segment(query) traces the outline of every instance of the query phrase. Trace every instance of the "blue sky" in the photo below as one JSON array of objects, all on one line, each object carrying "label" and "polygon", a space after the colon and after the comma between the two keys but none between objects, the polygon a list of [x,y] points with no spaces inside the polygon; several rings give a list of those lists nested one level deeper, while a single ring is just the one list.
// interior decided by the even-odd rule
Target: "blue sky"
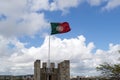
[{"label": "blue sky", "polygon": [[[92,6],[92,8],[88,3],[84,3],[84,4],[77,6],[79,7],[69,9],[69,12],[65,14],[62,13],[62,11],[52,11],[54,12],[45,11],[45,16],[49,22],[62,22],[66,21],[70,24],[72,31],[66,34],[59,35],[55,35],[63,39],[66,38],[76,37],[76,36],[80,35],[84,35],[87,39],[86,43],[90,42],[94,42],[96,46],[96,48],[98,48],[102,49],[107,50],[108,48],[109,43],[118,44],[119,44],[119,39],[118,35],[120,32],[119,33],[120,26],[119,28],[120,22],[119,24],[120,14],[119,16],[120,11],[119,8],[116,8],[110,11],[103,11],[101,10],[101,6],[96,7]],[[37,37],[40,35],[37,35],[34,39],[29,37],[28,38],[24,37],[20,38],[22,42],[30,41],[31,46],[33,46],[33,45],[37,47],[40,44],[42,44],[42,41],[38,41],[41,39],[43,40],[45,38],[41,37]],[[49,35],[49,30],[47,30],[47,31]],[[38,13],[40,12],[38,11],[37,11]],[[36,44],[37,42],[38,44]]]},{"label": "blue sky", "polygon": [[47,61],[48,45],[48,36],[50,32],[50,22],[62,22],[66,21],[70,23],[71,31],[67,33],[63,34],[59,34],[53,35],[51,37],[51,61],[58,63],[64,60],[65,59],[69,59],[71,62],[71,76],[81,75],[88,76],[94,76],[99,74],[95,69],[98,65],[104,62],[113,63],[115,64],[120,62],[117,60],[120,56],[117,51],[120,50],[120,36],[119,38],[120,30],[120,26],[119,28],[120,22],[120,1],[118,0],[69,0],[69,3],[64,0],[19,0],[21,1],[11,0],[11,3],[7,0],[1,0],[0,3],[0,52],[0,64],[1,68],[0,70],[0,74],[12,74],[16,75],[27,74],[33,74],[33,64],[36,59],[40,59],[42,61]]}]

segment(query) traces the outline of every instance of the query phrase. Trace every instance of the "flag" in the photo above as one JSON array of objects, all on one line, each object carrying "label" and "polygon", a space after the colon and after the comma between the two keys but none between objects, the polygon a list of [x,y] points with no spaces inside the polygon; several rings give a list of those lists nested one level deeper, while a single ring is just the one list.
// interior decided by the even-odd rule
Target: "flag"
[{"label": "flag", "polygon": [[61,23],[51,23],[51,35],[56,34],[65,33],[70,31],[71,30],[68,22],[65,22]]}]

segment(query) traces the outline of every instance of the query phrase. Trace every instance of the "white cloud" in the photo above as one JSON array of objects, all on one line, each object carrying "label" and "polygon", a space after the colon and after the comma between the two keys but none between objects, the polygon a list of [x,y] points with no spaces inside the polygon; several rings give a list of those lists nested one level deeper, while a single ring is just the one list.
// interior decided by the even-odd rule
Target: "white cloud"
[{"label": "white cloud", "polygon": [[2,12],[4,14],[8,14],[12,15],[14,13],[14,15],[15,15],[14,11],[15,13],[15,10],[17,14],[16,15],[22,12],[23,8],[24,9],[26,5],[26,0],[22,0],[18,1],[14,0],[1,0],[0,5],[0,12]]},{"label": "white cloud", "polygon": [[[50,9],[51,11],[58,10],[62,10],[64,12],[70,9],[71,8],[72,8],[76,7],[80,5],[80,3],[87,2],[92,6],[99,6],[102,5],[102,9],[105,10],[111,10],[120,6],[120,0],[69,0],[68,2],[64,0],[54,0],[53,2],[48,5],[50,5]],[[101,4],[106,4],[104,5]]]},{"label": "white cloud", "polygon": [[103,4],[104,2],[105,4],[106,5],[102,6],[104,10],[110,10],[115,8],[119,6],[120,5],[120,1],[118,0],[71,0],[67,1],[63,0],[54,0],[51,2],[48,0],[28,0],[28,4],[30,11],[39,11],[43,10],[54,11],[60,10],[64,12],[63,13],[69,12],[67,11],[71,8],[74,8],[78,6],[82,3],[84,2],[88,2],[91,6],[99,6]]},{"label": "white cloud", "polygon": [[67,1],[63,0],[53,0],[55,1],[51,3],[51,10],[53,10],[58,9],[63,11],[70,8],[75,7],[77,7],[80,3],[82,0],[71,0]]},{"label": "white cloud", "polygon": [[105,10],[111,10],[120,6],[120,0],[108,0],[108,2],[106,6],[101,9]]},{"label": "white cloud", "polygon": [[29,13],[31,14],[26,14],[24,15],[20,18],[15,18],[19,20],[15,20],[11,21],[11,19],[6,20],[8,21],[0,22],[2,27],[0,27],[0,34],[8,37],[10,36],[14,36],[29,35],[34,35],[35,34],[42,29],[48,26],[48,24],[45,20],[44,17],[44,13],[39,14],[35,13]]},{"label": "white cloud", "polygon": [[48,10],[49,8],[49,0],[28,0],[28,3],[30,6],[31,11],[37,11],[40,10],[38,11],[43,10]]},{"label": "white cloud", "polygon": [[[71,64],[71,75],[90,75],[90,74],[94,75],[98,73],[98,72],[95,71],[95,67],[104,62],[117,63],[119,63],[118,59],[120,56],[117,51],[120,49],[120,45],[119,44],[117,45],[110,44],[110,49],[107,51],[102,50],[98,49],[95,53],[92,53],[92,49],[93,50],[95,46],[94,43],[90,42],[91,43],[86,44],[85,40],[86,40],[84,36],[83,37],[82,35],[75,38],[67,39],[63,39],[63,40],[54,36],[52,37],[51,38],[51,61],[54,62],[58,63],[59,62],[67,59],[70,60]],[[33,73],[33,64],[36,59],[40,59],[43,61],[47,61],[48,49],[48,37],[45,38],[44,42],[41,46],[36,48],[34,47],[29,48],[25,48],[25,44],[20,42],[16,39],[12,39],[12,43],[11,40],[9,40],[6,41],[6,38],[2,37],[0,39],[1,41],[5,41],[6,44],[1,44],[1,46],[6,46],[4,47],[0,47],[0,51],[1,50],[4,48],[7,52],[3,51],[4,52],[0,53],[2,55],[6,53],[10,53],[9,54],[2,56],[0,56],[0,66],[1,64],[0,74],[4,74],[4,73],[8,74],[7,73],[6,69],[7,70],[9,71],[9,74],[26,74]],[[11,42],[15,47],[8,51],[6,47],[7,47],[9,42]],[[58,56],[59,54],[59,58]],[[8,55],[10,56],[7,56]]]},{"label": "white cloud", "polygon": [[[48,22],[46,20],[43,12],[39,13],[38,13],[31,11],[29,4],[27,1],[28,0],[22,0],[18,1],[14,0],[8,1],[10,0],[2,0],[0,4],[0,12],[1,12],[0,14],[2,14],[6,16],[6,20],[2,21],[0,21],[0,34],[5,36],[7,37],[14,36],[18,36],[16,37],[23,35],[32,35],[36,34],[36,33],[44,28],[46,28],[48,26]],[[38,0],[40,1],[42,0]]]},{"label": "white cloud", "polygon": [[77,7],[82,1],[83,0],[71,0],[67,1],[63,0],[54,0],[51,2],[48,1],[50,0],[29,0],[29,4],[31,12],[32,11],[39,11],[44,10],[51,11],[55,11],[60,10],[64,12],[62,13],[66,13],[69,9],[73,7]]},{"label": "white cloud", "polygon": [[85,0],[92,6],[99,6],[103,4],[104,4],[106,5],[102,6],[102,10],[109,10],[109,11],[114,9],[115,8],[119,7],[120,5],[120,0]]},{"label": "white cloud", "polygon": [[92,6],[99,6],[101,4],[103,0],[87,0],[88,3]]}]

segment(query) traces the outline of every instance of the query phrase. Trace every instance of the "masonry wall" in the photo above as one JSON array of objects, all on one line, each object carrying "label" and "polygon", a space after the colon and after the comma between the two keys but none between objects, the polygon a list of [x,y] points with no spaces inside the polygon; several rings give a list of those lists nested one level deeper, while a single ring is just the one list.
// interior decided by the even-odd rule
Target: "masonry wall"
[{"label": "masonry wall", "polygon": [[55,64],[53,63],[50,64],[50,68],[49,71],[51,72],[48,73],[47,63],[44,62],[42,65],[41,72],[40,71],[41,75],[41,80],[47,80],[48,76],[49,78],[49,80],[58,80],[58,70],[59,69],[55,68]]},{"label": "masonry wall", "polygon": [[58,64],[58,68],[55,68],[55,63],[50,63],[50,67],[48,70],[47,65],[47,63],[45,62],[42,63],[42,69],[40,66],[40,60],[36,60],[34,64],[34,79],[37,80],[48,80],[47,78],[49,77],[49,80],[66,80],[70,80],[70,64],[69,60],[65,60],[62,62]]},{"label": "masonry wall", "polygon": [[69,60],[64,60],[64,61],[58,64],[59,74],[59,80],[70,80],[70,64]]},{"label": "masonry wall", "polygon": [[34,64],[34,80],[41,80],[40,77],[41,77],[40,72],[41,72],[40,69],[41,61],[40,60],[36,60]]}]

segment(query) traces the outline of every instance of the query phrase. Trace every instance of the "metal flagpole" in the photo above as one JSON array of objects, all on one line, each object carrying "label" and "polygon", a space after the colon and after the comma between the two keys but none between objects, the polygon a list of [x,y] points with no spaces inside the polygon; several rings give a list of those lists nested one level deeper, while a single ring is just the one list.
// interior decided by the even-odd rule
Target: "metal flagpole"
[{"label": "metal flagpole", "polygon": [[50,34],[49,36],[49,44],[48,55],[48,68],[50,68]]},{"label": "metal flagpole", "polygon": [[50,34],[49,37],[49,41],[48,46],[49,44],[48,49],[48,63],[47,76],[47,80],[49,80],[50,68]]}]

